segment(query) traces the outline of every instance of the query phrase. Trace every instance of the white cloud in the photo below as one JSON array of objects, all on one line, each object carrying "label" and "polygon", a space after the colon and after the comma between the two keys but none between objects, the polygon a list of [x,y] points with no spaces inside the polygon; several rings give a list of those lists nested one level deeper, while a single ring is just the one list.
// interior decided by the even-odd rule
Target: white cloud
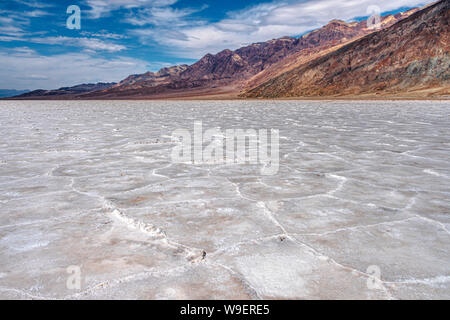
[{"label": "white cloud", "polygon": [[51,4],[38,1],[34,0],[13,0],[17,3],[25,5],[29,7],[36,8],[46,8],[54,6]]},{"label": "white cloud", "polygon": [[164,7],[169,6],[177,2],[179,0],[85,0],[86,5],[92,9],[88,12],[92,18],[97,18],[108,15],[113,11],[118,10],[122,8],[129,9],[145,7]]},{"label": "white cloud", "polygon": [[104,41],[96,38],[78,37],[74,37],[59,36],[55,37],[39,37],[28,39],[29,42],[39,43],[41,44],[62,45],[67,46],[80,47],[94,51],[102,51],[117,52],[126,49],[126,47],[122,45],[110,42]]},{"label": "white cloud", "polygon": [[146,61],[125,57],[117,57],[113,59],[94,57],[85,53],[71,53],[49,56],[44,56],[37,53],[31,49],[26,47],[16,48],[17,49],[4,50],[0,52],[0,70],[2,70],[2,77],[0,77],[0,88],[31,89],[43,88],[44,89],[51,89],[83,83],[94,82],[117,82],[132,74],[145,72]]},{"label": "white cloud", "polygon": [[127,49],[124,45],[119,44],[109,41],[105,41],[98,38],[112,39],[116,40],[126,38],[125,36],[104,32],[92,34],[85,33],[91,35],[88,37],[73,37],[59,36],[45,37],[41,36],[47,31],[39,32],[27,32],[25,27],[31,22],[25,17],[36,17],[46,15],[48,14],[45,12],[37,10],[28,12],[23,16],[19,16],[16,12],[6,11],[0,11],[0,13],[8,12],[8,16],[0,16],[0,42],[23,41],[34,43],[57,45],[61,45],[73,47],[79,47],[93,51],[100,51],[117,52]]},{"label": "white cloud", "polygon": [[109,32],[106,30],[101,30],[97,32],[93,32],[83,31],[80,33],[82,36],[93,37],[108,39],[113,39],[117,40],[121,39],[125,39],[129,38],[128,36],[121,34],[113,33]]},{"label": "white cloud", "polygon": [[32,49],[28,47],[15,47],[17,48],[12,48],[11,51],[17,56],[29,56],[34,55],[36,54],[35,50]]},{"label": "white cloud", "polygon": [[22,34],[23,32],[22,28],[17,27],[12,25],[0,25],[0,32],[1,34],[14,35]]},{"label": "white cloud", "polygon": [[7,10],[0,10],[0,34],[7,36],[22,36],[25,32],[25,26],[29,25],[30,20],[22,15],[20,15],[15,12]]},{"label": "white cloud", "polygon": [[23,12],[24,15],[28,17],[33,17],[31,18],[46,16],[51,14],[47,12],[42,10],[33,10],[31,11],[27,11]]},{"label": "white cloud", "polygon": [[0,36],[0,42],[7,42],[18,41],[22,41],[22,38],[21,37],[13,36]]},{"label": "white cloud", "polygon": [[203,22],[197,22],[189,17],[192,14],[203,10],[207,8],[207,5],[203,5],[198,8],[193,8],[175,9],[169,6],[159,6],[148,8],[139,9],[137,12],[130,12],[128,16],[124,21],[125,22],[137,26],[153,25],[158,27],[165,26],[169,26],[173,28],[196,25],[197,24],[203,24]]},{"label": "white cloud", "polygon": [[[261,4],[239,11],[229,13],[228,17],[219,22],[211,23],[204,22],[193,26],[179,22],[184,16],[173,17],[176,23],[172,25],[168,24],[161,26],[155,23],[153,27],[137,29],[130,31],[140,37],[143,44],[153,41],[171,48],[173,52],[191,58],[198,58],[209,52],[214,53],[226,48],[233,49],[256,42],[264,41],[285,36],[295,36],[322,26],[334,19],[349,20],[356,17],[367,15],[367,8],[375,3],[379,6],[382,12],[393,10],[403,7],[419,6],[432,1],[426,0],[379,0],[375,2],[371,0],[318,0],[292,1],[277,2]],[[182,27],[177,27],[178,22]]]},{"label": "white cloud", "polygon": [[22,36],[26,34],[26,27],[30,25],[31,19],[32,18],[42,17],[50,14],[46,12],[38,9],[34,10],[21,12],[8,10],[0,10],[0,34],[4,36],[17,37]]}]

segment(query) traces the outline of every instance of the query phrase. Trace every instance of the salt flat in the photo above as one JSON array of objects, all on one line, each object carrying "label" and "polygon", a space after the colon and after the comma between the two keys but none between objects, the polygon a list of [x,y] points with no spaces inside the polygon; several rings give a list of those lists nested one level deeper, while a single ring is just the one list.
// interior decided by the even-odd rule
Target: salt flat
[{"label": "salt flat", "polygon": [[[403,102],[373,101],[345,102],[247,101],[158,102],[138,101],[1,101],[0,107],[0,299],[238,299],[242,298],[321,299],[450,299],[450,102],[407,101]],[[174,143],[170,133],[179,128],[192,129],[194,121],[202,121],[204,128],[280,129],[280,163],[277,175],[263,176],[257,165],[175,163],[170,159]]]}]

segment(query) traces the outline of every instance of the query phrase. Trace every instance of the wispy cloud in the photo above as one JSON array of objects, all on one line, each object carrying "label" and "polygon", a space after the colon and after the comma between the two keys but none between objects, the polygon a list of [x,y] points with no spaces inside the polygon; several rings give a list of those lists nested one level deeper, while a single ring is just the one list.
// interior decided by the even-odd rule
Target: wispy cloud
[{"label": "wispy cloud", "polygon": [[85,0],[86,5],[91,8],[89,13],[92,18],[97,18],[108,15],[112,12],[123,8],[128,9],[138,8],[145,7],[164,7],[169,6],[177,2],[179,0]]},{"label": "wispy cloud", "polygon": [[106,81],[109,82],[118,81],[124,78],[130,74],[138,73],[142,73],[146,71],[146,62],[141,60],[125,57],[118,57],[111,59],[96,57],[86,53],[70,53],[48,56],[41,55],[29,48],[24,47],[1,51],[0,54],[0,68],[2,71],[2,77],[0,77],[0,88],[34,89],[41,88],[45,89],[58,88],[64,86],[69,86],[81,83]]},{"label": "wispy cloud", "polygon": [[175,9],[169,6],[165,7],[156,7],[141,9],[136,12],[138,13],[130,13],[124,21],[133,25],[138,26],[152,25],[155,26],[171,26],[171,28],[177,27],[181,27],[191,25],[196,23],[191,19],[189,19],[189,16],[206,8],[207,6],[204,5],[198,8]]},{"label": "wispy cloud", "polygon": [[127,35],[115,33],[108,32],[107,30],[101,30],[97,32],[80,31],[82,32],[80,33],[82,36],[93,37],[101,38],[106,39],[113,39],[117,40],[122,39],[127,39],[129,38]]},{"label": "wispy cloud", "polygon": [[30,24],[30,20],[24,16],[12,11],[6,10],[0,10],[0,34],[8,36],[22,36],[25,32],[25,26]]},{"label": "wispy cloud", "polygon": [[15,2],[29,7],[36,8],[48,8],[53,7],[53,4],[34,0],[12,0]]},{"label": "wispy cloud", "polygon": [[41,17],[45,16],[50,15],[50,13],[46,11],[40,10],[31,10],[33,11],[29,11],[23,12],[23,15],[27,17]]},{"label": "wispy cloud", "polygon": [[123,45],[117,44],[110,42],[105,41],[95,38],[79,37],[75,37],[57,36],[55,37],[38,37],[27,39],[31,42],[43,44],[60,45],[76,47],[79,47],[95,51],[104,50],[102,51],[116,52],[121,51],[127,48]]},{"label": "wispy cloud", "polygon": [[336,18],[347,20],[357,17],[367,15],[367,8],[371,5],[377,4],[383,12],[397,9],[401,7],[411,7],[421,5],[430,1],[418,0],[379,0],[375,2],[371,0],[308,0],[304,1],[285,1],[259,4],[239,11],[229,12],[226,18],[218,22],[210,23],[204,21],[190,27],[188,23],[183,23],[184,16],[175,16],[175,24],[170,26],[157,24],[158,20],[153,17],[146,20],[152,24],[151,28],[133,29],[132,33],[140,37],[142,43],[153,41],[171,48],[175,52],[180,53],[187,57],[198,58],[208,52],[217,52],[226,48],[233,49],[255,42],[263,41],[289,35],[298,35],[321,26]]},{"label": "wispy cloud", "polygon": [[0,35],[14,37],[19,37],[24,35],[27,33],[26,29],[30,24],[32,18],[36,18],[46,16],[51,14],[47,12],[39,9],[37,10],[33,10],[20,12],[16,11],[8,10],[0,10]]}]

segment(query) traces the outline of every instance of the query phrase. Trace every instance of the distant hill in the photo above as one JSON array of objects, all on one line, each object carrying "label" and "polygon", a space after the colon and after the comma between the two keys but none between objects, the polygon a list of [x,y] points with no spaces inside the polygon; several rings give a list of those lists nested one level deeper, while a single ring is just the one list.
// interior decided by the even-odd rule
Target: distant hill
[{"label": "distant hill", "polygon": [[11,97],[23,94],[29,92],[29,90],[23,90],[5,89],[0,89],[0,98],[9,97]]},{"label": "distant hill", "polygon": [[82,84],[69,87],[63,87],[58,89],[52,90],[45,90],[41,89],[32,91],[17,95],[13,98],[22,99],[57,99],[63,97],[66,99],[69,98],[73,98],[75,99],[78,95],[91,92],[93,91],[104,90],[116,85],[116,83],[103,83],[98,83]]}]

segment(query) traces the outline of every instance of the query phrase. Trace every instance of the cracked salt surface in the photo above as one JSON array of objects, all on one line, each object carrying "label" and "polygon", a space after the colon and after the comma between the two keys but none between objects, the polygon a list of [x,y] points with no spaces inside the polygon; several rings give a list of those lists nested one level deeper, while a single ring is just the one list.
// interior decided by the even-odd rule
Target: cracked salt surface
[{"label": "cracked salt surface", "polygon": [[[2,101],[0,105],[0,299],[100,299],[104,298],[167,299],[259,299],[263,298],[314,299],[450,299],[450,143],[449,102],[410,101],[406,102],[309,102],[279,101],[211,102],[84,101],[76,102]],[[194,121],[203,121],[203,129],[280,129],[280,170],[275,176],[261,176],[259,165],[190,164],[171,163],[172,131],[180,128],[193,129]],[[67,267],[76,265],[81,269],[81,288],[69,290]],[[377,266],[381,273],[381,284],[375,288],[367,285],[372,280],[369,266]]]}]

